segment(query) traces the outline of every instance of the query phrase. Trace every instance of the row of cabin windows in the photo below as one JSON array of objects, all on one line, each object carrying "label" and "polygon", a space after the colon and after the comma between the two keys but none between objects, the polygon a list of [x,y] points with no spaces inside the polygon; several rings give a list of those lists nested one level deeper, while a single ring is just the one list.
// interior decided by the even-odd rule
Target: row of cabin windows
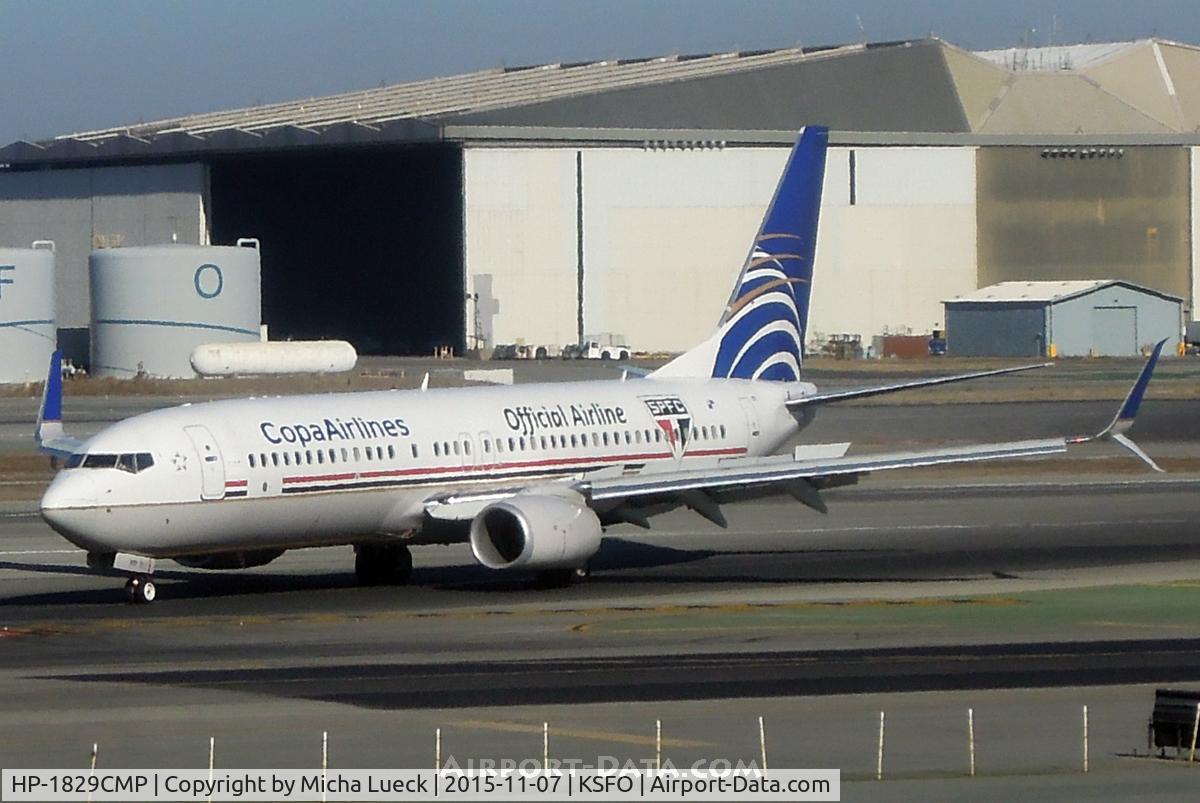
[{"label": "row of cabin windows", "polygon": [[[666,439],[662,429],[629,430],[584,434],[527,436],[512,436],[481,441],[484,454],[512,452],[532,450],[545,450],[587,447],[589,443],[592,447],[661,443]],[[432,444],[434,456],[471,455],[471,441],[444,441]],[[698,428],[691,428],[692,439],[711,440],[728,437],[725,425],[705,425]]]},{"label": "row of cabin windows", "polygon": [[[251,468],[274,466],[292,466],[334,464],[341,463],[390,459],[394,460],[397,454],[395,445],[385,446],[345,447],[287,452],[255,453],[248,454],[248,463]],[[413,443],[411,450],[414,458],[418,456],[417,446]]]},{"label": "row of cabin windows", "polygon": [[[347,447],[286,452],[252,453],[247,456],[250,468],[333,464],[362,461],[395,460],[397,452],[395,445],[381,446]],[[536,436],[513,436],[482,441],[483,452],[487,454],[498,453],[587,447],[589,434],[551,435]],[[592,447],[661,443],[665,438],[663,429],[590,432],[590,441]],[[432,449],[435,456],[472,455],[472,446],[470,440],[434,442]],[[691,439],[708,440],[727,438],[727,428],[723,425],[705,425],[691,430]],[[413,458],[419,458],[419,447],[414,443],[409,446]]]}]

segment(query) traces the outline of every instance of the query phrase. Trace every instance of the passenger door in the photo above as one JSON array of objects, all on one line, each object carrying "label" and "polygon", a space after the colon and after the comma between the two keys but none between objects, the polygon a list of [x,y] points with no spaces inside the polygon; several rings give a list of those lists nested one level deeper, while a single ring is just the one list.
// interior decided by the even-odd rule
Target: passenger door
[{"label": "passenger door", "polygon": [[489,431],[480,431],[478,438],[478,445],[480,450],[477,456],[477,461],[480,466],[485,469],[494,467],[498,461],[494,451],[495,447]]},{"label": "passenger door", "polygon": [[476,459],[474,454],[475,450],[473,440],[470,434],[466,432],[461,432],[458,436],[458,440],[461,445],[460,449],[461,451],[460,455],[463,467],[469,468],[475,465]]},{"label": "passenger door", "polygon": [[744,397],[739,399],[740,404],[746,421],[747,429],[747,442],[749,447],[755,443],[760,435],[760,431],[757,414],[755,397]]},{"label": "passenger door", "polygon": [[202,481],[201,499],[208,500],[222,499],[225,494],[225,475],[222,455],[213,436],[207,428],[201,425],[184,426],[185,433],[191,441],[199,458]]}]

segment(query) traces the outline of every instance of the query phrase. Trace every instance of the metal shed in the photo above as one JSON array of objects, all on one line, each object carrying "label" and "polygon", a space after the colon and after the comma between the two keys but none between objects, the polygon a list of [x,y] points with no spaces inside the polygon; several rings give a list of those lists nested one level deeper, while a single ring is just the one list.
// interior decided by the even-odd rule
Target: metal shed
[{"label": "metal shed", "polygon": [[1123,280],[1048,281],[1013,281],[999,283],[944,301],[948,350],[954,356],[1044,357],[1049,356],[1136,356],[1161,339],[1167,339],[1166,353],[1174,353],[1181,339],[1183,299]]}]

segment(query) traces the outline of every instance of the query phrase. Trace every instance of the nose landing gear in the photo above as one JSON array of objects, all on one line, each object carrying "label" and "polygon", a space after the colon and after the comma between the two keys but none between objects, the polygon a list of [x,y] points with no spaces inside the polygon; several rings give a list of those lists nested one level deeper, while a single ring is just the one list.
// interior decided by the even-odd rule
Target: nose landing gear
[{"label": "nose landing gear", "polygon": [[125,586],[125,591],[129,602],[136,604],[148,604],[154,601],[157,595],[156,585],[149,575],[136,575],[129,578]]}]

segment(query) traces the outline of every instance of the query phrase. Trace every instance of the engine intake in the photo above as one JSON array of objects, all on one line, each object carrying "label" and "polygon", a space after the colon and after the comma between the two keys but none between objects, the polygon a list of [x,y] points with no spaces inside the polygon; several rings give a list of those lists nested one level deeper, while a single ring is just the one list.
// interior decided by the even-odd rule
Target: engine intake
[{"label": "engine intake", "polygon": [[492,569],[530,569],[579,568],[599,549],[602,533],[600,521],[592,510],[582,503],[569,499],[552,496],[526,495],[491,503],[476,515],[470,527],[470,545],[475,558],[483,565]]}]

